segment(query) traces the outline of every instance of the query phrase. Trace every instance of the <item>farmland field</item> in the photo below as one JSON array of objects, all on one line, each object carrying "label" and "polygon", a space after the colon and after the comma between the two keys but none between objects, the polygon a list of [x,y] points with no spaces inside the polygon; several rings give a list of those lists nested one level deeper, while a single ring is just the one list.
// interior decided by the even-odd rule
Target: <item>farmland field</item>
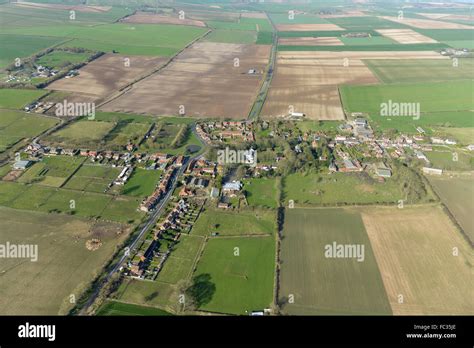
[{"label": "farmland field", "polygon": [[268,96],[262,111],[262,117],[280,117],[289,114],[290,104],[295,112],[303,112],[307,118],[313,120],[339,120],[345,118],[341,104],[337,85],[345,83],[352,84],[356,83],[363,84],[371,84],[378,83],[377,79],[361,60],[351,59],[349,66],[343,66],[343,59],[305,60],[305,53],[301,56],[297,53],[291,55],[287,54],[278,54],[277,65]]},{"label": "farmland field", "polygon": [[4,151],[12,145],[25,138],[31,138],[54,126],[58,121],[54,119],[25,113],[24,112],[9,110],[0,110],[0,152]]},{"label": "farmland field", "polygon": [[[74,217],[21,211],[0,207],[0,242],[38,244],[38,262],[33,262],[23,259],[7,259],[2,261],[0,268],[2,274],[0,306],[0,312],[5,315],[47,315],[66,314],[71,307],[69,300],[71,294],[78,298],[111,256],[117,244],[121,243],[126,237],[129,229],[120,225],[111,223],[105,224],[92,222]],[[86,241],[92,238],[98,238],[102,241],[102,245],[97,251],[89,251],[85,245]],[[22,275],[19,279],[18,272]]]},{"label": "farmland field", "polygon": [[[279,301],[285,314],[313,315],[365,315],[369,314],[390,315],[391,311],[387,296],[382,282],[382,278],[360,215],[356,211],[340,209],[286,209],[281,252],[281,268]],[[325,257],[326,245],[333,245],[334,241],[338,244],[356,244],[364,246],[364,259],[360,262],[355,258],[334,259]]]},{"label": "farmland field", "polygon": [[[270,47],[265,45],[246,45],[206,42],[200,42],[194,44],[189,48],[178,55],[174,61],[164,69],[133,85],[129,91],[118,98],[102,106],[101,110],[105,111],[150,114],[167,116],[184,114],[191,117],[246,118],[253,104],[255,96],[260,87],[261,71],[267,64],[270,51]],[[167,86],[167,89],[155,89],[156,85]],[[248,74],[249,69],[255,69],[258,73]],[[134,100],[141,100],[138,105]],[[219,99],[220,103],[212,102]]]},{"label": "farmland field", "polygon": [[140,306],[126,303],[114,301],[108,301],[101,306],[97,313],[98,316],[164,316],[171,315],[167,312],[156,308],[144,306]]},{"label": "farmland field", "polygon": [[79,157],[61,156],[56,156],[54,157],[45,157],[41,162],[37,162],[23,174],[18,181],[26,183],[36,182],[46,186],[61,187],[66,179],[74,173],[80,165],[84,162],[84,158]]},{"label": "farmland field", "polygon": [[284,179],[284,196],[286,201],[293,200],[297,206],[306,205],[329,205],[349,203],[355,203],[364,204],[375,203],[396,202],[400,199],[404,198],[397,182],[392,178],[388,180],[384,183],[380,183],[361,173],[354,173],[350,174],[342,173],[334,173],[329,175],[319,174],[313,174],[303,175],[298,173],[290,175]]},{"label": "farmland field", "polygon": [[472,212],[474,208],[474,180],[471,174],[465,174],[467,175],[455,176],[453,178],[428,176],[430,182],[441,199],[448,209],[454,216],[457,221],[466,234],[470,239],[472,244],[474,241],[474,221],[472,217]]},{"label": "farmland field", "polygon": [[110,183],[115,179],[116,179],[120,172],[120,169],[107,166],[99,165],[91,165],[85,164],[75,173],[73,177],[69,179],[64,187],[70,189],[84,191],[101,193],[105,191]]},{"label": "farmland field", "polygon": [[208,242],[198,264],[197,269],[193,276],[194,281],[201,289],[206,287],[206,296],[199,300],[199,309],[214,312],[236,314],[247,314],[254,310],[261,310],[270,306],[272,302],[273,292],[275,249],[275,242],[273,236],[265,236],[261,237],[223,238],[211,238]]},{"label": "farmland field", "polygon": [[60,30],[55,26],[48,25],[37,27],[15,28],[8,28],[4,30],[5,33],[14,34],[50,36],[58,40],[68,38],[72,40],[66,42],[60,47],[76,47],[83,48],[95,51],[110,52],[116,52],[127,55],[166,56],[171,56],[177,52],[190,42],[206,32],[205,28],[187,26],[160,24],[136,24],[115,23],[111,24],[105,24],[91,27],[74,24],[65,25],[64,30]]},{"label": "farmland field", "polygon": [[232,30],[218,29],[220,30],[215,30],[206,36],[206,41],[214,42],[227,43],[251,44],[255,43],[257,39],[257,31],[252,31]]},{"label": "farmland field", "polygon": [[407,83],[430,82],[470,79],[474,79],[474,61],[470,59],[458,59],[458,66],[453,66],[452,60],[425,60],[419,59],[417,60],[366,60],[365,62],[368,66],[380,80],[386,83]]},{"label": "farmland field", "polygon": [[117,54],[106,54],[91,62],[79,70],[79,75],[71,79],[60,79],[48,86],[48,89],[79,93],[83,93],[93,95],[97,97],[103,97],[117,90],[145,74],[157,68],[166,62],[168,58],[139,56],[128,56]]},{"label": "farmland field", "polygon": [[47,92],[42,90],[12,89],[0,89],[0,108],[14,109],[18,109],[22,108],[28,104],[44,96]]},{"label": "farmland field", "polygon": [[124,186],[122,190],[122,194],[139,197],[144,197],[150,195],[154,190],[159,181],[161,175],[161,171],[153,170],[148,170],[137,168]]},{"label": "farmland field", "polygon": [[211,233],[216,232],[220,235],[227,236],[254,235],[274,234],[276,214],[274,211],[261,210],[249,211],[242,210],[237,214],[209,209],[202,212],[198,220],[193,227],[191,234],[203,236],[209,236]]},{"label": "farmland field", "polygon": [[261,178],[249,180],[244,182],[244,188],[248,202],[250,206],[257,206],[271,208],[276,208],[278,204],[278,191],[275,179],[265,178]]},{"label": "farmland field", "polygon": [[[344,86],[340,87],[341,97],[345,110],[350,113],[355,112],[367,112],[375,123],[382,128],[396,128],[402,131],[409,129],[413,131],[416,125],[442,125],[446,123],[456,127],[472,127],[474,120],[471,110],[472,106],[472,96],[474,92],[474,82],[469,80],[461,81],[448,81],[441,83],[425,83],[367,86]],[[390,101],[408,103],[420,103],[420,117],[417,121],[410,117],[394,117],[380,116],[381,104]]]},{"label": "farmland field", "polygon": [[434,168],[438,168],[446,170],[461,171],[466,170],[464,171],[474,170],[474,155],[468,152],[464,152],[456,150],[452,150],[444,148],[439,149],[433,149],[433,151],[426,152],[426,156]]},{"label": "farmland field", "polygon": [[44,140],[47,143],[68,147],[82,147],[86,148],[90,147],[91,150],[98,148],[101,140],[114,128],[114,124],[110,122],[93,122],[82,120],[74,122],[46,137]]},{"label": "farmland field", "polygon": [[[390,304],[395,315],[431,315],[468,314],[473,312],[474,304],[468,295],[471,291],[470,283],[465,280],[472,276],[473,259],[472,250],[439,206],[422,207],[398,209],[390,208],[367,209],[361,214],[379,267]],[[455,246],[459,252],[457,256],[452,253]]]},{"label": "farmland field", "polygon": [[[15,63],[15,58],[25,58],[44,49],[56,44],[61,43],[62,39],[60,38],[40,36],[6,34],[2,33],[0,36],[0,46],[2,49],[0,52],[0,69]],[[0,11],[0,19],[2,18]],[[3,32],[3,25],[2,30]]]},{"label": "farmland field", "polygon": [[54,50],[54,51],[43,56],[38,59],[35,63],[41,65],[53,68],[61,68],[68,63],[72,64],[76,64],[84,62],[91,56],[92,52],[87,52],[79,53],[60,50]]}]

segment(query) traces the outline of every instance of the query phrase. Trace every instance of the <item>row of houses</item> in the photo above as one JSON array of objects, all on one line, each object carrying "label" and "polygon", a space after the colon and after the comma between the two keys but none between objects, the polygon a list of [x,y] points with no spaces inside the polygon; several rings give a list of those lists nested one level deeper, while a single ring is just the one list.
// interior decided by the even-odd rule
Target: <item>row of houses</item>
[{"label": "row of houses", "polygon": [[157,204],[166,193],[170,186],[172,181],[173,176],[175,175],[176,169],[173,165],[165,174],[153,193],[142,201],[140,205],[140,210],[146,212],[153,210]]}]

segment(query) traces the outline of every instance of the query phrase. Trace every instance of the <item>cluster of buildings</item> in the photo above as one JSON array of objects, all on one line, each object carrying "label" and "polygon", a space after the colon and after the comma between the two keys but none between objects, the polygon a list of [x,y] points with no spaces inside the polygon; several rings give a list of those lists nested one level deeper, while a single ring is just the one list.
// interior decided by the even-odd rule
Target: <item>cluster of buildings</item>
[{"label": "cluster of buildings", "polygon": [[[152,211],[156,206],[161,199],[163,198],[170,187],[173,179],[176,174],[177,168],[183,166],[185,161],[185,156],[174,156],[169,159],[167,163],[167,168],[162,179],[160,181],[158,185],[155,189],[153,193],[142,201],[140,205],[140,210],[146,212]],[[159,160],[157,157],[155,160]]]},{"label": "cluster of buildings", "polygon": [[160,253],[159,248],[164,239],[171,240],[171,243],[175,243],[180,237],[182,230],[189,230],[191,226],[186,218],[195,215],[190,219],[195,221],[197,214],[194,214],[194,210],[186,200],[181,199],[174,207],[160,224],[156,225],[151,233],[152,237],[145,240],[136,255],[129,261],[128,265],[131,277],[137,277],[141,279],[148,278],[155,280],[163,265],[171,252],[170,247]]},{"label": "cluster of buildings", "polygon": [[32,103],[31,103],[24,107],[24,111],[28,112],[43,113],[47,112],[50,109],[54,106],[54,103],[52,102],[46,102],[36,101]]},{"label": "cluster of buildings", "polygon": [[208,144],[212,144],[212,142],[226,142],[234,140],[248,142],[254,142],[255,139],[251,122],[241,121],[224,121],[220,122],[209,122],[196,125],[196,131],[201,138]]}]

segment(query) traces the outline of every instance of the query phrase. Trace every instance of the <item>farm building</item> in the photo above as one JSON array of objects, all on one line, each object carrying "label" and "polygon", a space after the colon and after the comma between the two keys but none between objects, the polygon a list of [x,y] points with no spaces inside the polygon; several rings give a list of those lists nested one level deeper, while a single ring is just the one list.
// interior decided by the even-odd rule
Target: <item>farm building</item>
[{"label": "farm building", "polygon": [[13,168],[17,170],[25,170],[31,165],[31,161],[25,160],[19,160],[14,163]]}]

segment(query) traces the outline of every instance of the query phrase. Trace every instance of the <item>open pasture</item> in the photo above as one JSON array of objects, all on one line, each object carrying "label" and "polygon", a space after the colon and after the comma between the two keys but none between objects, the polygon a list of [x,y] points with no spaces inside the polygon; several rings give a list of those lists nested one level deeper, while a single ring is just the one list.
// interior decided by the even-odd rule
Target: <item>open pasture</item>
[{"label": "open pasture", "polygon": [[[395,315],[470,315],[474,310],[474,302],[469,294],[473,291],[470,282],[466,280],[472,277],[474,259],[471,248],[440,207],[432,206],[405,209],[389,208],[365,209],[361,215],[376,258],[391,307]],[[458,254],[456,255],[453,248],[457,248]]]},{"label": "open pasture", "polygon": [[[0,207],[0,243],[23,244],[38,244],[38,258],[36,262],[32,262],[28,259],[3,259],[0,268],[2,279],[0,290],[2,294],[0,298],[0,312],[4,315],[50,315],[65,314],[73,307],[68,298],[73,294],[77,300],[112,255],[117,245],[124,241],[130,231],[127,227],[114,223],[93,222],[75,217],[34,212],[29,212]],[[102,243],[98,250],[91,251],[86,248],[86,241],[94,238],[100,239]]]},{"label": "open pasture", "polygon": [[[391,311],[378,266],[361,218],[357,211],[345,209],[286,209],[284,227],[281,248],[281,264],[279,302],[284,314],[303,315],[390,315]],[[325,254],[327,245],[332,246],[334,242],[338,245],[355,245],[364,246],[363,260],[355,255],[343,258],[328,258]]]},{"label": "open pasture", "polygon": [[[472,112],[472,99],[474,82],[470,80],[461,80],[457,81],[448,81],[436,83],[417,83],[369,86],[344,86],[340,87],[341,97],[346,112],[367,112],[376,125],[382,128],[397,128],[404,131],[410,129],[414,132],[417,125],[442,125],[446,123],[456,127],[472,127],[473,123]],[[401,103],[420,103],[420,115],[419,120],[412,116],[381,116],[381,104],[389,101]]]},{"label": "open pasture", "polygon": [[224,238],[219,237],[210,239],[206,244],[204,252],[199,261],[196,271],[192,277],[198,285],[199,297],[199,309],[213,312],[246,315],[255,310],[262,310],[270,307],[273,301],[273,290],[275,266],[275,239],[271,236],[260,237]]},{"label": "open pasture", "polygon": [[137,197],[143,198],[150,195],[154,190],[158,183],[161,175],[161,171],[155,170],[147,170],[139,168],[136,168],[130,178],[124,186],[121,192],[122,194]]},{"label": "open pasture", "polygon": [[39,183],[42,185],[56,187],[61,187],[64,183],[78,168],[84,161],[84,158],[79,157],[61,156],[57,156],[53,157],[46,157],[41,161],[36,163],[25,172],[18,180],[18,182],[27,183]]},{"label": "open pasture", "polygon": [[84,164],[74,175],[73,177],[68,180],[64,187],[64,188],[83,191],[92,192],[103,193],[111,182],[116,179],[120,172],[120,168],[115,168],[108,166],[102,165]]},{"label": "open pasture", "polygon": [[350,173],[316,174],[314,173],[306,175],[297,173],[287,176],[284,180],[284,197],[286,202],[293,200],[296,206],[321,205],[331,205],[347,203],[352,204],[389,203],[394,203],[403,198],[399,185],[393,178],[389,179],[384,183],[380,183],[370,177],[365,173]]},{"label": "open pasture", "polygon": [[443,202],[459,224],[465,233],[470,239],[471,243],[474,244],[474,220],[472,217],[472,213],[474,209],[474,176],[470,173],[464,173],[462,174],[439,177],[431,176],[426,176]]},{"label": "open pasture", "polygon": [[88,149],[97,149],[100,143],[105,137],[105,136],[111,132],[114,127],[114,123],[98,121],[95,122],[83,120],[79,120],[68,125],[49,135],[42,140],[46,143],[57,146],[68,147],[82,147]]},{"label": "open pasture", "polygon": [[201,236],[210,236],[213,232],[223,236],[236,236],[273,234],[275,230],[276,212],[271,210],[242,210],[237,214],[230,212],[220,211],[213,208],[208,208],[202,212],[197,221],[194,225],[191,234]]},{"label": "open pasture", "polygon": [[[187,116],[196,117],[222,117],[240,119],[246,118],[253,104],[255,96],[260,87],[261,72],[267,64],[270,51],[270,47],[263,45],[244,45],[203,42],[196,43],[179,55],[169,66],[134,85],[125,94],[101,107],[101,110],[108,111],[161,115],[178,115],[182,110]],[[248,73],[249,69],[255,69],[258,73],[252,74]],[[167,86],[167,88],[156,88],[160,86]],[[139,105],[134,101],[140,100]]]},{"label": "open pasture", "polygon": [[338,84],[373,84],[379,81],[362,61],[353,59],[349,60],[349,66],[344,66],[344,59],[306,59],[305,55],[299,57],[297,53],[289,57],[285,54],[279,54],[275,71],[266,101],[262,111],[263,117],[281,117],[289,114],[292,105],[294,112],[303,112],[308,119],[317,120],[338,120],[343,119],[344,115],[340,101],[338,90]]},{"label": "open pasture", "polygon": [[[0,36],[0,46],[2,49],[0,52],[0,69],[8,66],[14,64],[16,58],[26,58],[42,50],[59,43],[62,41],[60,38],[39,36],[28,35],[2,34]],[[0,19],[2,18],[0,11]]]},{"label": "open pasture", "polygon": [[20,109],[45,95],[47,92],[43,90],[29,89],[0,89],[0,108],[13,109]]},{"label": "open pasture", "polygon": [[17,143],[23,139],[28,139],[33,137],[56,125],[58,121],[56,119],[48,118],[41,116],[30,114],[18,111],[0,109],[0,152],[4,151],[8,148]]},{"label": "open pasture", "polygon": [[68,79],[64,78],[56,81],[49,85],[47,89],[78,93],[90,94],[99,97],[104,97],[116,91],[140,77],[164,64],[168,58],[137,56],[128,56],[117,54],[106,54],[95,60],[79,70],[79,76]]},{"label": "open pasture", "polygon": [[371,60],[365,60],[366,64],[380,80],[386,83],[408,83],[431,82],[470,79],[474,79],[474,61],[470,59],[459,59],[456,67],[452,60],[426,59],[386,60]]}]

